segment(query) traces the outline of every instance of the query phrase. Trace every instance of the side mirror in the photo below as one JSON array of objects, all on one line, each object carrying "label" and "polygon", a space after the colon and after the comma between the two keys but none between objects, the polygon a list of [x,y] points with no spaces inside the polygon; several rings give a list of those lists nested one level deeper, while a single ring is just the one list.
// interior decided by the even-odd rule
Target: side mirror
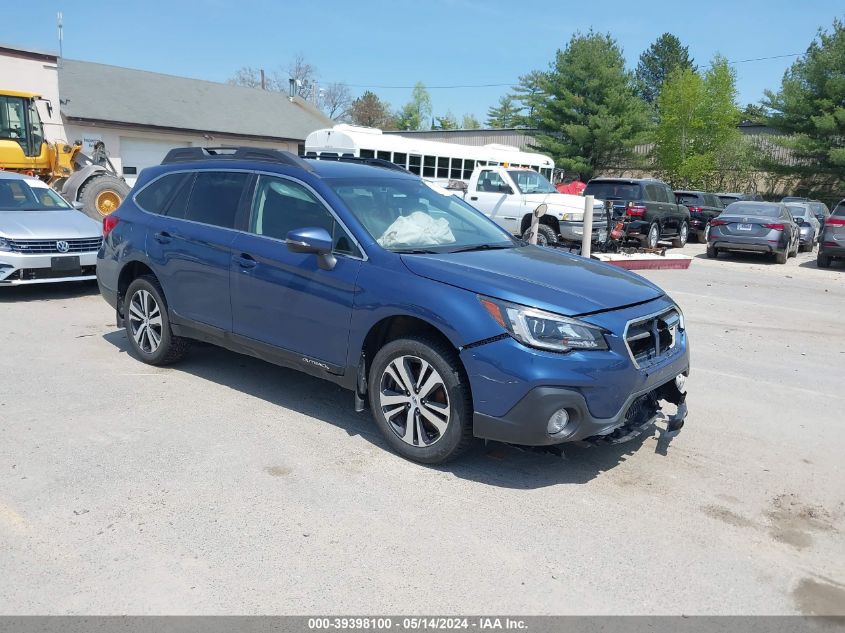
[{"label": "side mirror", "polygon": [[313,227],[292,230],[286,236],[286,246],[291,252],[300,253],[313,253],[317,255],[319,267],[324,270],[332,270],[336,264],[336,259],[332,253],[333,247],[333,239],[326,229]]},{"label": "side mirror", "polygon": [[546,214],[548,208],[546,203],[542,203],[537,206],[533,213],[535,217],[539,218]]},{"label": "side mirror", "polygon": [[499,187],[499,192],[501,193],[510,194],[514,194],[513,190],[509,185],[505,184],[500,184]]}]

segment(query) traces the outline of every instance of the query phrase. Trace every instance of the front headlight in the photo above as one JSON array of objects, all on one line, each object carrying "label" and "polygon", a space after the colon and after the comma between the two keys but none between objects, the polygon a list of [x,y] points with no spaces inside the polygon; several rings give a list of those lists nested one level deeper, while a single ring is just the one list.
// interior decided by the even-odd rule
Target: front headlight
[{"label": "front headlight", "polygon": [[537,309],[479,295],[480,302],[494,320],[520,342],[531,347],[562,352],[567,352],[574,349],[585,350],[607,350],[608,346],[603,334],[604,330],[600,327],[567,317]]},{"label": "front headlight", "polygon": [[11,252],[11,247],[8,242],[7,239],[0,237],[0,251]]},{"label": "front headlight", "polygon": [[583,213],[567,212],[560,215],[562,220],[570,221],[579,222],[583,221]]}]

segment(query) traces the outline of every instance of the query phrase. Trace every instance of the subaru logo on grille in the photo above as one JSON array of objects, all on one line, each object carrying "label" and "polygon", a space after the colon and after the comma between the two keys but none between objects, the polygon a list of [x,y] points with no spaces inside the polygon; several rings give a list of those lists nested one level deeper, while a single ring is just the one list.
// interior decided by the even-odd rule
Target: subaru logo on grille
[{"label": "subaru logo on grille", "polygon": [[69,243],[66,241],[62,240],[56,242],[56,247],[58,252],[62,253],[66,253],[69,251],[70,247]]}]

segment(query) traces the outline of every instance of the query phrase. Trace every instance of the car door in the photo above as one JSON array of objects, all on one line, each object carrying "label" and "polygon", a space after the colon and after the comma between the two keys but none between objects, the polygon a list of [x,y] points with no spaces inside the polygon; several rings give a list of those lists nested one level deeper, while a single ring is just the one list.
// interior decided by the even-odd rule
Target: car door
[{"label": "car door", "polygon": [[232,326],[229,275],[232,254],[231,245],[237,234],[236,228],[250,177],[248,173],[222,170],[197,171],[184,181],[168,207],[167,212],[148,232],[146,241],[148,255],[161,282],[171,310],[177,322],[186,321],[197,326],[205,326],[213,334],[230,333]]},{"label": "car door", "polygon": [[644,186],[644,190],[646,195],[648,212],[645,219],[651,223],[658,222],[661,227],[661,232],[666,232],[667,212],[667,205],[662,187],[655,183],[649,183]]},{"label": "car door", "polygon": [[[252,198],[248,231],[239,234],[234,241],[231,260],[233,327],[235,338],[245,345],[263,346],[295,362],[316,365],[336,373],[342,370],[346,363],[351,318],[357,278],[364,256],[356,242],[313,189],[297,179],[273,175],[259,175]],[[325,228],[334,237],[336,264],[332,270],[320,269],[316,255],[291,252],[284,243],[288,232],[307,227]]]},{"label": "car door", "polygon": [[488,216],[494,221],[512,234],[518,234],[522,215],[519,197],[510,193],[509,185],[504,181],[496,170],[482,170],[477,180],[475,190],[469,193],[469,202]]}]

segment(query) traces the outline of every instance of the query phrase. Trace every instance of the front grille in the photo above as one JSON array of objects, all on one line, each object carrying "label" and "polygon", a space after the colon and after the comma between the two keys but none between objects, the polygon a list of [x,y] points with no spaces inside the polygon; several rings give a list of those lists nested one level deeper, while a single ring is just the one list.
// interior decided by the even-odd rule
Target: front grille
[{"label": "front grille", "polygon": [[648,366],[659,361],[676,350],[677,337],[681,329],[681,317],[679,311],[675,308],[671,308],[663,312],[638,320],[629,322],[625,336],[626,344],[635,363],[639,367]]},{"label": "front grille", "polygon": [[50,279],[58,279],[71,277],[92,276],[96,274],[96,266],[82,266],[76,269],[64,271],[54,271],[49,268],[25,269],[19,269],[3,281],[13,281],[17,280],[26,281],[30,281]]},{"label": "front grille", "polygon": [[[8,239],[7,241],[12,251],[20,253],[31,254],[79,253],[99,251],[102,241],[102,237],[96,237],[94,238],[68,239],[30,240],[29,239],[19,240]],[[68,247],[67,251],[59,251],[58,242],[67,242]]]}]

